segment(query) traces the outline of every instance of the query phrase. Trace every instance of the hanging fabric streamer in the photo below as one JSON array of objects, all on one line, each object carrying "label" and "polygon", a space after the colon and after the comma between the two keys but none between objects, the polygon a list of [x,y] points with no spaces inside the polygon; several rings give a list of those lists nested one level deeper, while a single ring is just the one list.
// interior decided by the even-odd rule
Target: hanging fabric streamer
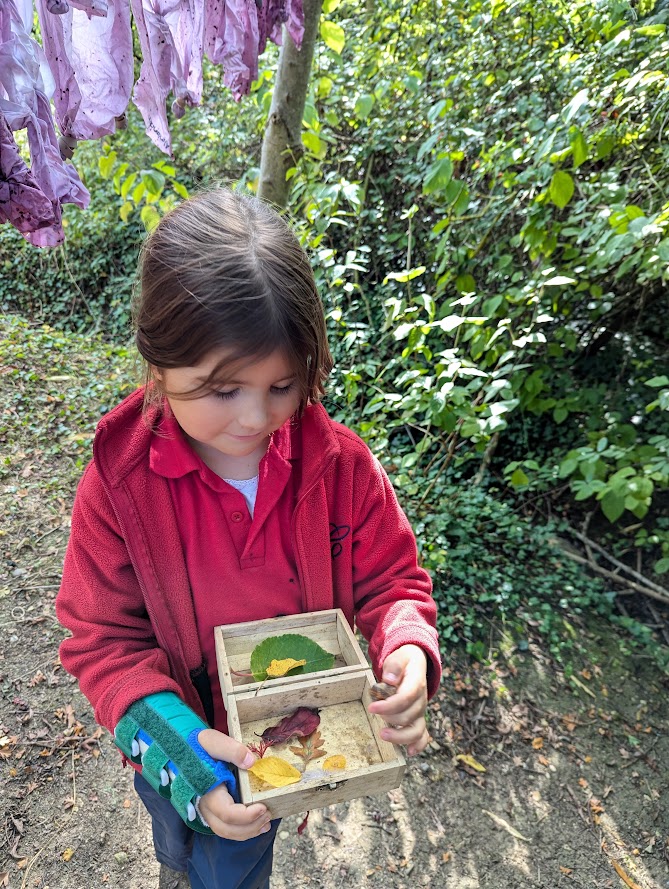
[{"label": "hanging fabric streamer", "polygon": [[[147,134],[161,151],[171,156],[172,150],[167,104],[171,94],[171,112],[177,118],[202,100],[204,56],[223,68],[223,81],[237,100],[247,93],[258,74],[258,58],[268,39],[280,45],[283,24],[299,47],[304,27],[302,0],[35,0],[43,47],[32,38],[33,0],[1,0],[0,5],[0,222],[10,222],[35,246],[55,246],[63,242],[62,205],[69,202],[85,208],[90,198],[71,162],[78,141],[102,138],[125,126],[127,108],[131,99],[141,112]],[[140,73],[134,86],[133,19],[143,56]],[[31,165],[20,152],[14,134],[26,130]]]}]

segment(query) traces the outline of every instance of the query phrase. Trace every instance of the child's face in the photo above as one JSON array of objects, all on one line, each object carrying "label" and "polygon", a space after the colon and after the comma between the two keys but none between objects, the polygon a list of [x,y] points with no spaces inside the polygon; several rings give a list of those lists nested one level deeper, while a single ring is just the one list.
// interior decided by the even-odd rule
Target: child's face
[{"label": "child's face", "polygon": [[[300,393],[294,369],[279,350],[268,356],[243,366],[233,366],[229,379],[216,385],[201,397],[190,399],[166,396],[178,423],[207,464],[216,471],[233,472],[237,466],[241,469],[248,467],[257,472],[257,464],[266,450],[270,435],[295,413],[300,403]],[[210,354],[196,366],[156,371],[156,376],[166,391],[173,393],[186,393],[202,383],[226,354],[217,351]]]}]

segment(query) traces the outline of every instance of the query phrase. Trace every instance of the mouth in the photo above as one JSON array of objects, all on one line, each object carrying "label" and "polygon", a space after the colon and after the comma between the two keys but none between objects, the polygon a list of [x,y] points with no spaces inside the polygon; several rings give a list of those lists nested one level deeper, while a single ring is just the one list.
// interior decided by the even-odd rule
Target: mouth
[{"label": "mouth", "polygon": [[254,434],[248,435],[239,435],[230,433],[230,436],[234,439],[241,442],[250,441],[254,440],[264,435],[264,432],[259,432]]}]

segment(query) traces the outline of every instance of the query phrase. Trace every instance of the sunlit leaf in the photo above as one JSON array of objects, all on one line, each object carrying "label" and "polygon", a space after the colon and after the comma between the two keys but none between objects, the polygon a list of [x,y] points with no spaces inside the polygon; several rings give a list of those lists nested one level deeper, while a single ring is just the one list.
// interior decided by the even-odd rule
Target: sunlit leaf
[{"label": "sunlit leaf", "polygon": [[559,208],[563,209],[569,202],[573,196],[575,187],[573,178],[570,174],[564,171],[556,171],[552,178],[549,189],[550,200]]},{"label": "sunlit leaf", "polygon": [[284,787],[298,782],[301,777],[301,773],[289,763],[279,757],[272,756],[268,756],[256,761],[248,770],[256,777],[274,787]]},{"label": "sunlit leaf", "polygon": [[480,763],[472,756],[468,754],[460,754],[456,756],[457,760],[462,762],[470,767],[476,771],[483,772],[487,771],[486,767]]},{"label": "sunlit leaf", "polygon": [[297,667],[303,666],[307,663],[305,659],[300,660],[296,660],[292,658],[286,658],[281,660],[272,660],[266,671],[268,676],[269,677],[276,678],[284,676],[289,672]]},{"label": "sunlit leaf", "polygon": [[345,33],[343,28],[339,25],[330,21],[322,21],[320,28],[321,37],[328,47],[338,54],[340,54],[345,44]]},{"label": "sunlit leaf", "polygon": [[346,758],[340,754],[328,757],[323,763],[323,769],[327,771],[341,770],[346,768]]}]

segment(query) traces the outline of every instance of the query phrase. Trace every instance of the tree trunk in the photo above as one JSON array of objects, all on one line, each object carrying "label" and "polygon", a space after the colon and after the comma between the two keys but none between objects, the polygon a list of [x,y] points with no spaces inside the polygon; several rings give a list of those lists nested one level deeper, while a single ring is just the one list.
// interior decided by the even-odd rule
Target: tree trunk
[{"label": "tree trunk", "polygon": [[291,185],[286,179],[286,171],[296,165],[303,151],[302,142],[302,124],[305,104],[323,0],[304,0],[304,32],[301,49],[297,49],[284,26],[283,33],[283,43],[280,54],[272,102],[263,141],[258,192],[258,197],[281,208],[287,205]]}]

